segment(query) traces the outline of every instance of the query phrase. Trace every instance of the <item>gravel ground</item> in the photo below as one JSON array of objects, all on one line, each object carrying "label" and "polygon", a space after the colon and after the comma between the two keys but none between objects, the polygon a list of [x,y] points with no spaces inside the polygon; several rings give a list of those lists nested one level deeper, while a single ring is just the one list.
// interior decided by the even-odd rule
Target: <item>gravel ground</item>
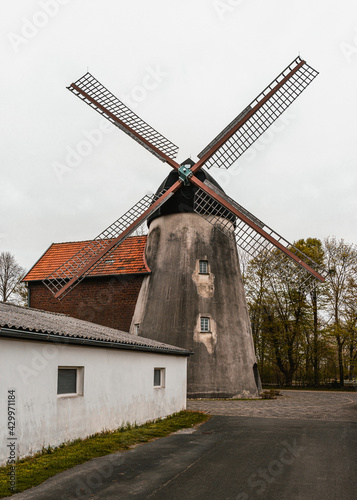
[{"label": "gravel ground", "polygon": [[327,421],[344,421],[357,422],[357,392],[346,393],[336,392],[310,391],[296,391],[282,390],[282,395],[273,400],[253,400],[249,401],[243,400],[188,400],[187,405],[187,410],[203,411],[213,415],[240,416],[272,418],[299,419],[309,419]]}]

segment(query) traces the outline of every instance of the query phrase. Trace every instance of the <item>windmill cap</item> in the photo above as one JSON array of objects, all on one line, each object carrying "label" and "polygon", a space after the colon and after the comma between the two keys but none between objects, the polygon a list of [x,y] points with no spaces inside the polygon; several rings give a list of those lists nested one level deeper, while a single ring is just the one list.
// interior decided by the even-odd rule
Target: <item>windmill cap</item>
[{"label": "windmill cap", "polygon": [[191,158],[187,158],[184,162],[181,163],[181,165],[189,165],[191,167],[195,165],[195,163]]},{"label": "windmill cap", "polygon": [[[194,213],[194,195],[198,188],[191,183],[187,186],[183,185],[174,193],[174,195],[170,198],[149,217],[147,222],[148,228],[154,219],[163,216],[176,213]],[[179,179],[177,170],[170,171],[170,173],[160,185],[156,193],[157,195],[165,189],[169,189]],[[222,191],[224,191],[214,178],[209,173],[203,169],[201,169],[194,175],[203,183],[206,179]],[[218,213],[214,205],[207,203],[207,208],[201,205],[200,208],[200,213],[213,215]],[[224,213],[227,219],[228,219],[235,223],[236,218],[232,213],[227,210]],[[180,164],[193,166],[195,163],[189,158]]]}]

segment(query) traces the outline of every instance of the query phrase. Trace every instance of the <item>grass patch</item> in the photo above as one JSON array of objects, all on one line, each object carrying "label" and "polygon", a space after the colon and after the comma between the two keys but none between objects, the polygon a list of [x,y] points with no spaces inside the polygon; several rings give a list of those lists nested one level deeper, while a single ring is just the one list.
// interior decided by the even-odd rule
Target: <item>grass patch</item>
[{"label": "grass patch", "polygon": [[261,397],[263,399],[277,399],[278,396],[282,396],[281,391],[277,389],[271,389],[269,390],[264,390],[266,391],[262,392]]},{"label": "grass patch", "polygon": [[49,447],[45,448],[34,456],[19,460],[15,463],[16,473],[16,487],[15,491],[10,491],[10,466],[0,467],[0,498],[6,497],[39,484],[58,473],[97,457],[120,451],[124,451],[137,444],[147,442],[156,438],[164,437],[180,429],[192,427],[207,420],[209,416],[200,412],[182,411],[164,419],[159,419],[140,426],[134,425],[129,425],[122,427],[115,431],[98,433],[85,439],[79,439],[63,444],[56,448]]}]

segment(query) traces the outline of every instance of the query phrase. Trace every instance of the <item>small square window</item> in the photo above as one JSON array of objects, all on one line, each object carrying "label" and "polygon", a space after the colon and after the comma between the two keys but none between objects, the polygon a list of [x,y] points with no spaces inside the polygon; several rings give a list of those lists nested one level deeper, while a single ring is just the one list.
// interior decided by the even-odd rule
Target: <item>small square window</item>
[{"label": "small square window", "polygon": [[58,395],[83,395],[83,367],[58,367],[57,392]]},{"label": "small square window", "polygon": [[201,332],[210,332],[210,318],[206,317],[201,317],[200,320]]},{"label": "small square window", "polygon": [[204,260],[199,260],[199,274],[208,274],[208,261]]},{"label": "small square window", "polygon": [[165,387],[165,368],[154,368],[154,387]]}]

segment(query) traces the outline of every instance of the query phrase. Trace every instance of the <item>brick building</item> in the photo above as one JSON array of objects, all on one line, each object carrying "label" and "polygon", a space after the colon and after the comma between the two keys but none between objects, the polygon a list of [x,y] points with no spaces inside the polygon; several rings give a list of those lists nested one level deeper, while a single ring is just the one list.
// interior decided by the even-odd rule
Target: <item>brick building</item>
[{"label": "brick building", "polygon": [[27,284],[29,293],[29,306],[33,308],[68,314],[73,317],[124,331],[129,331],[130,326],[141,285],[144,277],[151,273],[145,259],[144,252],[147,236],[134,236],[128,238],[112,252],[108,258],[61,300],[56,299],[41,281],[49,275],[86,245],[88,241],[61,243],[53,243],[29,271],[23,280]]}]

